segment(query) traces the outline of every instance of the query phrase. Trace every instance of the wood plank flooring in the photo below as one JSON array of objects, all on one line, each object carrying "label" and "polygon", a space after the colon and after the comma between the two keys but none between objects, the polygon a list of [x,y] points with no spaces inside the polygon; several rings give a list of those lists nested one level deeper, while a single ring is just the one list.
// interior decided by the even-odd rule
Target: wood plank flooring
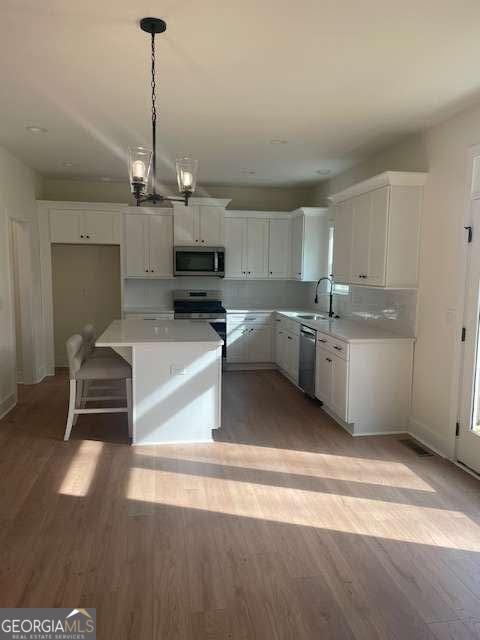
[{"label": "wood plank flooring", "polygon": [[420,458],[393,437],[353,439],[276,372],[229,372],[224,375],[223,428],[213,445],[128,447],[125,416],[81,416],[68,443],[62,441],[66,415],[67,381],[62,372],[34,387],[20,387],[19,405],[0,424],[0,607],[96,607],[99,639],[212,640],[392,639],[469,640],[480,637],[480,482],[438,457]]}]

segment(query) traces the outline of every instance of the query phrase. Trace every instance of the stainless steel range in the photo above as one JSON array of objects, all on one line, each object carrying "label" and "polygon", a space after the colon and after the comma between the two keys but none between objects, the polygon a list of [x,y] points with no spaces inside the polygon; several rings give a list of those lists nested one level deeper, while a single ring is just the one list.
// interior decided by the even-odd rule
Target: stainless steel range
[{"label": "stainless steel range", "polygon": [[208,321],[224,342],[222,350],[222,357],[226,359],[226,310],[223,306],[221,296],[221,291],[217,290],[173,290],[174,316],[175,319],[188,319],[196,321]]}]

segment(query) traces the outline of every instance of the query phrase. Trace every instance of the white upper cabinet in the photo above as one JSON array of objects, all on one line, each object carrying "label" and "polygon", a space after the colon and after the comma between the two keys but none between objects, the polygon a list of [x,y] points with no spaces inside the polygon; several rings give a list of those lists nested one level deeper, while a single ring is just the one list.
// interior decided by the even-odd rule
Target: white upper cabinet
[{"label": "white upper cabinet", "polygon": [[271,219],[269,222],[269,237],[268,260],[268,274],[270,278],[287,279],[290,275],[290,261],[291,241],[290,237],[291,229],[291,223],[290,219]]},{"label": "white upper cabinet", "polygon": [[268,277],[268,229],[269,221],[266,219],[246,219],[246,242],[244,246],[244,251],[245,259],[244,264],[247,278],[252,279],[264,279]]},{"label": "white upper cabinet", "polygon": [[163,214],[149,214],[133,213],[125,215],[125,239],[124,254],[125,276],[133,278],[137,277],[146,278],[170,278],[173,274],[173,246],[172,242],[173,230],[173,222],[172,217],[169,213]]},{"label": "white upper cabinet", "polygon": [[85,244],[121,244],[120,224],[121,219],[119,214],[101,211],[61,209],[52,209],[49,214],[50,226],[50,239],[52,243]]},{"label": "white upper cabinet", "polygon": [[324,208],[313,208],[303,207],[293,212],[291,232],[291,277],[298,280],[307,281],[317,281],[320,277],[328,275],[328,255],[329,231],[328,210]]},{"label": "white upper cabinet", "polygon": [[334,277],[337,282],[368,285],[372,286],[406,288],[418,286],[418,255],[420,235],[420,222],[423,187],[427,175],[422,173],[386,172],[333,196],[335,228],[334,243]]},{"label": "white upper cabinet", "polygon": [[225,246],[226,262],[225,277],[232,279],[268,279],[268,231],[269,219],[230,217],[225,219]]},{"label": "white upper cabinet", "polygon": [[224,224],[225,208],[231,200],[221,200],[206,198],[191,198],[187,207],[181,203],[174,203],[174,245],[179,246],[194,246],[198,245],[223,247],[225,243],[224,234]]},{"label": "white upper cabinet", "polygon": [[246,228],[245,218],[227,218],[225,221],[225,277],[233,279],[244,279],[246,276],[246,272],[243,267],[244,255],[244,236]]}]

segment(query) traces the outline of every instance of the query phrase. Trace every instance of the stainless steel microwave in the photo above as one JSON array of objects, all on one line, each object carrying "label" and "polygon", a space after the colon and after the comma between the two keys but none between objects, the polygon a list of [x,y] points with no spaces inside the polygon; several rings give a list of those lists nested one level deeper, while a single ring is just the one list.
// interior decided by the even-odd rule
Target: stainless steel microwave
[{"label": "stainless steel microwave", "polygon": [[224,277],[225,273],[225,250],[223,247],[177,246],[174,249],[174,276],[205,276]]}]

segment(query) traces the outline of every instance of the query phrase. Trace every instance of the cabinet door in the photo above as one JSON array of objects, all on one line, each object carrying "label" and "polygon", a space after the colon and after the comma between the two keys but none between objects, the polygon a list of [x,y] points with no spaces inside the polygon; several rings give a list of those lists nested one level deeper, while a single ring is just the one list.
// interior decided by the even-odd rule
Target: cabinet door
[{"label": "cabinet door", "polygon": [[52,243],[80,243],[84,240],[80,237],[83,235],[82,230],[82,213],[77,212],[58,210],[60,211],[51,211],[49,215],[50,227],[50,238]]},{"label": "cabinet door", "polygon": [[301,280],[303,276],[303,244],[304,224],[304,220],[303,216],[297,216],[292,219],[291,236],[291,274],[293,278]]},{"label": "cabinet door", "polygon": [[173,243],[172,228],[173,222],[171,216],[163,215],[149,215],[148,218],[148,236],[149,258],[149,274],[158,277],[172,277],[173,273]]},{"label": "cabinet door", "polygon": [[317,345],[316,360],[316,377],[315,388],[316,397],[330,407],[331,401],[332,379],[332,368],[333,354],[327,350]]},{"label": "cabinet door", "polygon": [[347,399],[348,377],[348,362],[337,356],[333,355],[331,357],[332,361],[331,366],[332,373],[331,380],[331,396],[330,405],[332,409],[342,420],[347,421]]},{"label": "cabinet door", "polygon": [[244,245],[246,229],[246,220],[239,218],[227,218],[225,221],[225,277],[235,279],[244,279],[246,276],[246,270],[244,266]]},{"label": "cabinet door", "polygon": [[125,214],[125,269],[127,277],[146,277],[149,268],[148,261],[147,236],[147,215],[139,214]]},{"label": "cabinet door", "polygon": [[369,264],[369,248],[371,212],[371,194],[367,193],[353,198],[353,230],[352,253],[351,282],[365,284],[368,274]]},{"label": "cabinet door", "polygon": [[90,243],[101,244],[119,244],[120,242],[118,227],[119,216],[111,213],[93,212],[85,212],[83,219],[83,234]]},{"label": "cabinet door", "polygon": [[353,219],[353,209],[352,200],[348,200],[335,206],[334,215],[334,234],[333,257],[333,268],[334,276],[336,281],[346,283],[350,281],[351,271],[352,245]]},{"label": "cabinet door", "polygon": [[248,358],[247,328],[244,324],[238,323],[240,324],[227,324],[227,362],[246,362]]},{"label": "cabinet door", "polygon": [[370,194],[371,201],[369,227],[369,240],[367,277],[365,280],[368,284],[381,286],[385,285],[386,269],[387,233],[388,217],[389,195],[389,187],[385,187],[374,191]]},{"label": "cabinet door", "polygon": [[224,208],[216,206],[208,206],[202,205],[198,207],[199,211],[199,240],[201,244],[210,246],[223,247],[225,242],[224,237]]},{"label": "cabinet door", "polygon": [[246,252],[245,250],[247,278],[256,279],[264,279],[268,277],[268,220],[254,219],[247,219],[247,229]]},{"label": "cabinet door", "polygon": [[268,266],[270,278],[280,278],[284,279],[289,277],[290,273],[290,247],[291,243],[290,236],[290,220],[271,219],[269,225],[269,251]]},{"label": "cabinet door", "polygon": [[272,330],[270,326],[256,326],[250,328],[248,336],[248,360],[251,362],[268,363],[273,362],[272,351]]},{"label": "cabinet door", "polygon": [[284,357],[284,353],[285,335],[283,330],[277,327],[275,334],[275,362],[279,367],[283,369]]},{"label": "cabinet door", "polygon": [[178,246],[194,246],[195,244],[199,244],[198,213],[199,207],[194,205],[185,207],[183,204],[176,204],[174,207],[174,244]]},{"label": "cabinet door", "polygon": [[299,336],[292,334],[287,334],[287,350],[288,366],[287,370],[290,377],[298,384],[299,364]]}]

